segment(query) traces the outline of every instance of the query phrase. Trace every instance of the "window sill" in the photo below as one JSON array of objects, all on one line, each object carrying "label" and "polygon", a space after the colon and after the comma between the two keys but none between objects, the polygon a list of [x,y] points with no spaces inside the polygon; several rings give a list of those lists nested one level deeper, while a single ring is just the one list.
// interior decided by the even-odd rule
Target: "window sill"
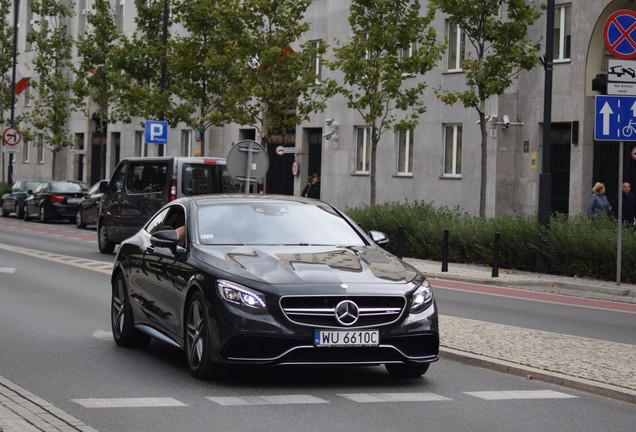
[{"label": "window sill", "polygon": [[444,174],[439,177],[440,179],[455,180],[460,180],[462,179],[462,175],[460,174]]},{"label": "window sill", "polygon": [[392,176],[395,178],[413,178],[413,173],[397,173]]},{"label": "window sill", "polygon": [[368,172],[354,172],[350,175],[355,176],[369,176],[370,173]]}]

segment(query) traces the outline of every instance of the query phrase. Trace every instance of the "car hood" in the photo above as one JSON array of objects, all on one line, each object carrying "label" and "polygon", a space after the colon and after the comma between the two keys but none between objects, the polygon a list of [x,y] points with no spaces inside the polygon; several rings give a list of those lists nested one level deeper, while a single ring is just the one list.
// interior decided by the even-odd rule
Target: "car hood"
[{"label": "car hood", "polygon": [[374,284],[378,285],[391,284],[402,284],[412,281],[419,273],[415,268],[400,260],[395,256],[376,246],[351,247],[323,246],[318,247],[308,246],[219,247],[197,246],[193,251],[194,258],[223,272],[242,278],[271,285],[306,284]]}]

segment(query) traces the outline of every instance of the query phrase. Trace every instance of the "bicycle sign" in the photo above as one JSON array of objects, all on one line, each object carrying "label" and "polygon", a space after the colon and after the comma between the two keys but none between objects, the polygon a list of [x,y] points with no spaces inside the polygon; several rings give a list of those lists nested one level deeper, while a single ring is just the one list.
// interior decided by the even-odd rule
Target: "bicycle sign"
[{"label": "bicycle sign", "polygon": [[594,139],[598,141],[636,141],[636,97],[632,96],[595,96],[595,112]]}]

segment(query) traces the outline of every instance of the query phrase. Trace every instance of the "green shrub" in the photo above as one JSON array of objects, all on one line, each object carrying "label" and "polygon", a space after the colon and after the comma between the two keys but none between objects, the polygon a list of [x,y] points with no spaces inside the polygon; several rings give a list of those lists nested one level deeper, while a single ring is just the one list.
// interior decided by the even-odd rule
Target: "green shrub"
[{"label": "green shrub", "polygon": [[[514,214],[497,218],[485,219],[470,215],[458,209],[436,208],[432,203],[415,202],[411,203],[388,203],[351,209],[346,212],[366,231],[375,230],[385,232],[392,239],[386,249],[394,253],[398,252],[398,234],[400,225],[403,230],[402,256],[442,261],[444,244],[444,230],[448,230],[448,260],[454,262],[493,264],[496,232],[500,234],[498,261],[501,267],[572,275],[587,278],[602,278],[610,280],[616,277],[616,252],[617,231],[616,220],[609,218],[592,221],[583,216],[553,215],[548,228],[540,226],[535,215]],[[636,270],[632,264],[636,261],[636,230],[632,227],[625,226],[623,230],[622,259],[623,263],[621,280],[625,282],[636,282]]]}]

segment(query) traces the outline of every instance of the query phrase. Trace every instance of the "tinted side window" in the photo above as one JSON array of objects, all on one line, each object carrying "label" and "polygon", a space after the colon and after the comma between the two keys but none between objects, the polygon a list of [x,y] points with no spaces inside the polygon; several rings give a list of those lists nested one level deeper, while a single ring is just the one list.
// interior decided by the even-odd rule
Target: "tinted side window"
[{"label": "tinted side window", "polygon": [[126,178],[126,187],[129,193],[142,193],[163,192],[166,184],[168,165],[166,162],[138,162],[134,163],[130,163]]},{"label": "tinted side window", "polygon": [[145,229],[148,233],[153,234],[158,231],[164,228],[166,217],[171,208],[167,208],[162,211],[153,217],[148,223]]},{"label": "tinted side window", "polygon": [[182,193],[187,196],[220,193],[222,192],[222,184],[220,180],[220,165],[210,164],[182,164]]},{"label": "tinted side window", "polygon": [[110,184],[110,190],[114,192],[117,191],[122,190],[124,183],[125,176],[127,164],[124,163],[119,166],[116,171],[113,175]]}]

